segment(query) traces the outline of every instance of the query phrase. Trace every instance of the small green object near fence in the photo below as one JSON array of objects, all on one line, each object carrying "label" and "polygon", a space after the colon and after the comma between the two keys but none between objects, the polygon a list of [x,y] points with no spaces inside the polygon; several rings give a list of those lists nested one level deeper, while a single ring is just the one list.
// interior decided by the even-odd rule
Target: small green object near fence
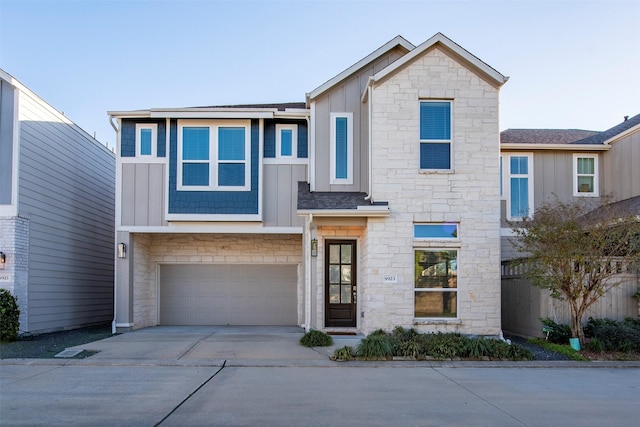
[{"label": "small green object near fence", "polygon": [[569,341],[571,348],[576,351],[580,351],[581,347],[580,348],[580,343],[579,338],[570,338]]}]

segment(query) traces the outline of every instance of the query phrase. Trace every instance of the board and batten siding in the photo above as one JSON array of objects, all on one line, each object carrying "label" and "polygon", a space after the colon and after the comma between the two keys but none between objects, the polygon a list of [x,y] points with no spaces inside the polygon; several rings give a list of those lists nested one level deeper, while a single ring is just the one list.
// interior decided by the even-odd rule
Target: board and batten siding
[{"label": "board and batten siding", "polygon": [[263,189],[264,193],[263,202],[263,221],[265,226],[272,227],[302,227],[304,224],[304,219],[296,215],[297,207],[297,190],[299,181],[306,181],[307,171],[307,166],[302,164],[265,164],[263,171]]},{"label": "board and batten siding", "polygon": [[14,141],[14,105],[15,91],[12,85],[0,78],[0,205],[9,205],[13,204],[12,196],[13,194],[13,159],[14,149],[13,145]]},{"label": "board and batten siding", "polygon": [[640,130],[626,137],[612,143],[612,147],[608,152],[604,154],[604,189],[607,194],[611,194],[614,201],[624,200],[633,197],[640,196],[640,168],[638,164],[640,161]]},{"label": "board and batten siding", "polygon": [[[361,102],[362,96],[370,76],[380,71],[401,57],[404,53],[400,48],[396,48],[365,66],[314,100],[315,106],[315,191],[368,191],[368,147],[368,104]],[[331,163],[330,158],[330,113],[353,112],[353,185],[330,184]]]},{"label": "board and batten siding", "polygon": [[162,163],[124,163],[122,167],[122,174],[121,213],[120,224],[128,226],[163,226],[167,225],[164,214],[165,208],[166,186],[166,166]]},{"label": "board and batten siding", "polygon": [[50,331],[109,321],[113,318],[113,291],[115,158],[114,154],[40,99],[24,92],[20,92],[19,124],[20,128],[20,171],[18,193],[18,213],[29,218],[29,304],[28,331]]}]

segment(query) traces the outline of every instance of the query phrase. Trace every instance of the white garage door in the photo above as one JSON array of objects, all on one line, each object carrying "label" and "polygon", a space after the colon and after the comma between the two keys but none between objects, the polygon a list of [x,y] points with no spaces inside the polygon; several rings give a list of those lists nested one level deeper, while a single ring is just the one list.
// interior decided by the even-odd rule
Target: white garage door
[{"label": "white garage door", "polygon": [[161,265],[160,270],[160,325],[297,325],[297,267],[293,265],[222,265],[178,264],[176,265]]}]

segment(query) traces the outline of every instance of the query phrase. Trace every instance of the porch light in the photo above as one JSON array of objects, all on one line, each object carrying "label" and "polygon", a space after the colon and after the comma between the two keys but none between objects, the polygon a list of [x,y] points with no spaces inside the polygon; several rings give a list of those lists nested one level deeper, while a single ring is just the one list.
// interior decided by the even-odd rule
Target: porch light
[{"label": "porch light", "polygon": [[119,243],[118,246],[118,258],[126,258],[126,244],[124,243]]},{"label": "porch light", "polygon": [[311,240],[311,256],[313,257],[317,257],[318,253],[318,240],[314,238],[314,239]]},{"label": "porch light", "polygon": [[4,269],[6,261],[6,255],[2,252],[0,252],[0,269]]}]

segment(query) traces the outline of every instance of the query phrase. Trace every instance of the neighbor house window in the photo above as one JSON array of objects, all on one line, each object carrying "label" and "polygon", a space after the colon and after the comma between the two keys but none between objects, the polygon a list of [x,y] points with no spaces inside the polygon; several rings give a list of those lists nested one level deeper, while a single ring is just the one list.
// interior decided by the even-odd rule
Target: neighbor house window
[{"label": "neighbor house window", "polygon": [[573,165],[574,175],[573,180],[574,196],[598,196],[598,159],[597,155],[573,154]]},{"label": "neighbor house window", "polygon": [[139,157],[156,157],[157,137],[157,124],[142,124],[138,123],[136,126],[136,155]]},{"label": "neighbor house window", "polygon": [[415,278],[414,293],[414,318],[457,318],[457,296],[458,250],[442,249],[414,249]]},{"label": "neighbor house window", "polygon": [[292,125],[276,124],[276,157],[279,158],[289,159],[297,157],[297,125]]},{"label": "neighbor house window", "polygon": [[506,195],[507,205],[507,214],[509,220],[516,220],[531,216],[533,212],[533,154],[529,154],[508,155],[504,155],[503,168],[506,164],[506,171],[501,171],[505,181],[505,187],[502,193]]},{"label": "neighbor house window", "polygon": [[353,113],[330,113],[331,124],[330,128],[331,136],[330,145],[331,167],[331,184],[353,184]]},{"label": "neighbor house window", "polygon": [[205,191],[209,190],[226,191],[250,191],[250,123],[246,121],[237,122],[187,122],[179,124],[178,141],[178,190]]},{"label": "neighbor house window", "polygon": [[451,134],[451,101],[420,101],[420,169],[425,170],[451,170],[451,147],[452,143]]}]

